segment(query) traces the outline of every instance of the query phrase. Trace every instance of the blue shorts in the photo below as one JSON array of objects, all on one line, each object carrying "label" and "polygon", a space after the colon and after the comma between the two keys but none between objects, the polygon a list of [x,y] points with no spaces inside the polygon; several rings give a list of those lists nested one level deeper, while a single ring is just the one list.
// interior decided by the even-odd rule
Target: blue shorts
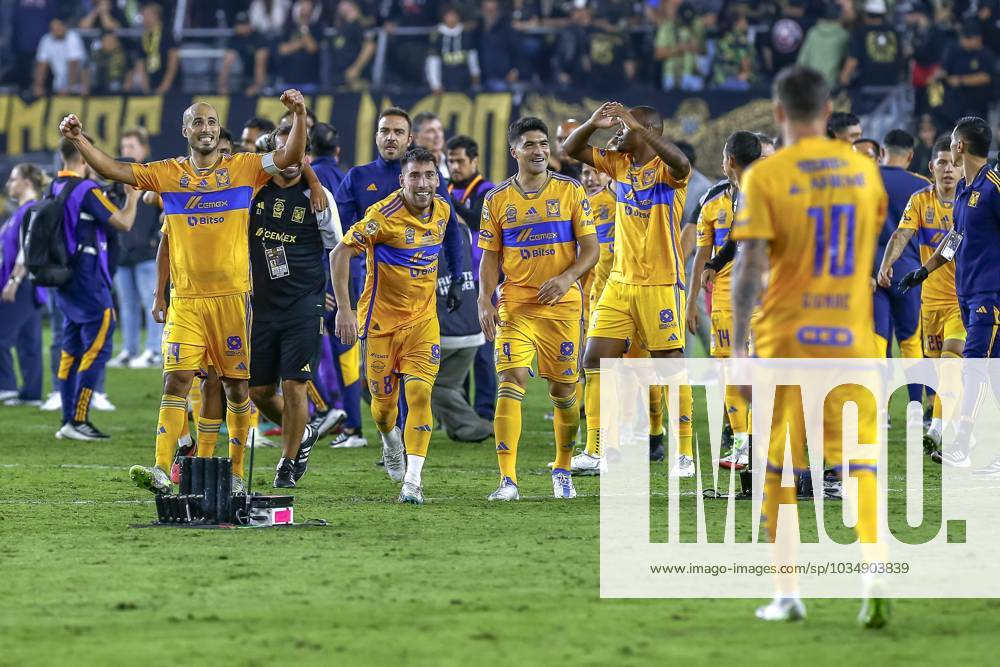
[{"label": "blue shorts", "polygon": [[971,296],[967,299],[958,299],[967,334],[963,354],[964,358],[1000,358],[1000,345],[997,344],[1000,330],[1000,293],[988,293]]},{"label": "blue shorts", "polygon": [[900,341],[905,341],[918,333],[920,321],[920,289],[911,289],[906,294],[901,293],[897,281],[889,288],[878,287],[873,296],[875,328],[876,334],[889,342],[893,336]]}]

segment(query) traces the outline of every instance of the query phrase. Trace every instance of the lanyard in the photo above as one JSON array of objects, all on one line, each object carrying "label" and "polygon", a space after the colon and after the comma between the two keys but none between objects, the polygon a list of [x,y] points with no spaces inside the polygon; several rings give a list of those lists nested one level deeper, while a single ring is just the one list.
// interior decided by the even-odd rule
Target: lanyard
[{"label": "lanyard", "polygon": [[[465,189],[459,203],[463,205],[475,189],[478,184],[484,180],[484,178],[481,174],[477,174],[475,178],[471,182]],[[448,184],[448,190],[449,196],[454,191],[454,184]]]}]

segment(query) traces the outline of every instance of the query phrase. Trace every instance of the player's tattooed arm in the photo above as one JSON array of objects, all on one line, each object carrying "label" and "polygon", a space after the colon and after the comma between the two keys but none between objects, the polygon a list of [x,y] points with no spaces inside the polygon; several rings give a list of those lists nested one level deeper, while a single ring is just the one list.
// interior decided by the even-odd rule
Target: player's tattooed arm
[{"label": "player's tattooed arm", "polygon": [[877,281],[880,286],[884,288],[890,287],[893,275],[892,266],[898,259],[908,244],[915,234],[915,230],[909,229],[899,228],[892,234],[881,262],[877,277]]},{"label": "player's tattooed arm", "polygon": [[740,243],[734,264],[731,291],[733,318],[733,347],[734,355],[747,356],[750,329],[750,322],[753,309],[758,302],[761,292],[764,274],[768,269],[768,255],[769,241],[762,239],[750,239]]},{"label": "player's tattooed arm", "polygon": [[570,157],[594,168],[593,155],[593,150],[589,144],[589,139],[597,129],[608,129],[614,126],[616,120],[606,112],[612,103],[606,102],[600,106],[588,120],[574,130],[567,138],[563,145],[564,150]]}]

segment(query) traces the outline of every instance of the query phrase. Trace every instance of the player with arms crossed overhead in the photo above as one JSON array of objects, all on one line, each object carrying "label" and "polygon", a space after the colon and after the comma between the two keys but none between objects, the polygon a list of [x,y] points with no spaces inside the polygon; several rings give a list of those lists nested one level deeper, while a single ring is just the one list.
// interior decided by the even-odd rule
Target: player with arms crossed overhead
[{"label": "player with arms crossed overhead", "polygon": [[[680,247],[680,225],[691,167],[683,152],[663,136],[663,120],[654,108],[640,105],[629,110],[618,102],[607,102],[567,138],[564,147],[568,155],[609,175],[617,198],[614,259],[610,276],[591,315],[583,364],[586,375],[587,446],[580,458],[588,457],[590,462],[574,461],[574,469],[599,468],[604,451],[600,441],[600,359],[622,357],[628,341],[638,344],[656,358],[683,357],[685,318],[683,257]],[[691,453],[691,389],[682,387],[680,394],[680,453],[671,473],[686,476],[695,474]],[[618,126],[616,150],[596,149],[587,144],[594,131]]]},{"label": "player with arms crossed overhead", "polygon": [[181,130],[189,145],[189,156],[143,164],[119,162],[90,143],[83,134],[80,119],[70,114],[60,124],[61,133],[76,144],[87,163],[103,177],[161,195],[164,207],[164,230],[170,243],[169,276],[172,286],[170,309],[164,308],[167,275],[159,275],[154,310],[167,311],[163,337],[164,382],[157,429],[155,466],[132,466],[130,476],[138,487],[165,494],[171,490],[169,471],[187,415],[187,396],[196,372],[210,362],[222,379],[228,402],[227,421],[234,475],[234,490],[242,489],[244,449],[250,424],[249,371],[250,273],[248,239],[249,206],[255,192],[279,171],[302,161],[306,142],[305,103],[299,90],[287,90],[280,100],[295,115],[286,146],[270,153],[221,154],[218,147],[221,124],[217,111],[206,103],[196,103],[184,111]]},{"label": "player with arms crossed overhead", "polygon": [[[578,360],[584,297],[578,280],[597,263],[599,252],[590,202],[579,182],[547,170],[550,153],[547,127],[539,118],[523,117],[509,127],[508,137],[511,153],[518,163],[518,173],[489,192],[484,202],[479,244],[483,251],[480,267],[479,320],[487,340],[495,340],[495,357],[498,376],[498,395],[494,427],[501,480],[498,489],[487,499],[504,501],[519,500],[516,471],[517,448],[521,434],[521,408],[533,357],[537,354],[539,375],[547,379],[554,412],[556,459],[551,473],[555,498],[573,499],[576,495],[569,469],[580,419],[576,391],[579,374]],[[500,287],[498,308],[492,302],[502,269],[505,279]]]},{"label": "player with arms crossed overhead", "polygon": [[[876,163],[852,150],[848,144],[823,136],[832,107],[828,86],[822,74],[809,68],[793,67],[783,70],[774,82],[775,119],[782,132],[785,147],[767,160],[756,162],[743,176],[739,209],[731,234],[741,245],[732,274],[733,356],[747,357],[752,311],[760,298],[765,277],[767,285],[753,331],[755,355],[762,358],[860,358],[877,356],[870,271],[888,203]],[[786,437],[784,424],[788,425],[795,469],[805,468],[805,433],[801,432],[802,403],[795,387],[777,387],[765,479],[762,523],[775,541],[779,504],[796,504],[796,487],[781,484]],[[844,386],[832,391],[824,405],[825,459],[827,466],[841,472],[842,407],[845,400],[858,402],[859,443],[876,443],[876,406]],[[877,542],[876,476],[873,462],[852,462],[851,474],[857,480],[860,503],[856,527],[862,546]],[[778,591],[772,603],[757,610],[757,617],[766,620],[799,620],[806,615],[793,578],[778,577]],[[877,597],[878,583],[869,579],[860,621],[868,627],[881,627],[887,620],[887,601]]]},{"label": "player with arms crossed overhead", "polygon": [[[422,473],[432,432],[431,393],[441,359],[439,327],[436,306],[438,261],[452,209],[444,197],[435,194],[440,184],[436,157],[424,148],[412,148],[402,156],[399,190],[368,208],[364,217],[352,226],[330,256],[331,277],[339,309],[336,316],[336,335],[345,346],[352,346],[359,337],[364,343],[365,366],[372,396],[371,406],[373,421],[382,436],[385,471],[394,482],[403,482],[398,502],[423,505]],[[362,253],[366,256],[366,275],[357,313],[349,307],[350,259]],[[405,422],[405,438],[397,425],[400,376],[408,409]]]}]

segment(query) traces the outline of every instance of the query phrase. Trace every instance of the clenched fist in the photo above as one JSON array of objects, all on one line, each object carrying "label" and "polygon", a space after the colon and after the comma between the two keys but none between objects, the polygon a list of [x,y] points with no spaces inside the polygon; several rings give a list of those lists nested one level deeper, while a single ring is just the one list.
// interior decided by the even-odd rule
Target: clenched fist
[{"label": "clenched fist", "polygon": [[60,131],[64,137],[71,139],[77,139],[81,137],[83,133],[82,123],[75,114],[69,114],[61,122],[59,126]]},{"label": "clenched fist", "polygon": [[297,114],[304,114],[306,110],[304,97],[300,91],[296,89],[290,89],[283,92],[280,99],[283,105],[289,110]]}]

